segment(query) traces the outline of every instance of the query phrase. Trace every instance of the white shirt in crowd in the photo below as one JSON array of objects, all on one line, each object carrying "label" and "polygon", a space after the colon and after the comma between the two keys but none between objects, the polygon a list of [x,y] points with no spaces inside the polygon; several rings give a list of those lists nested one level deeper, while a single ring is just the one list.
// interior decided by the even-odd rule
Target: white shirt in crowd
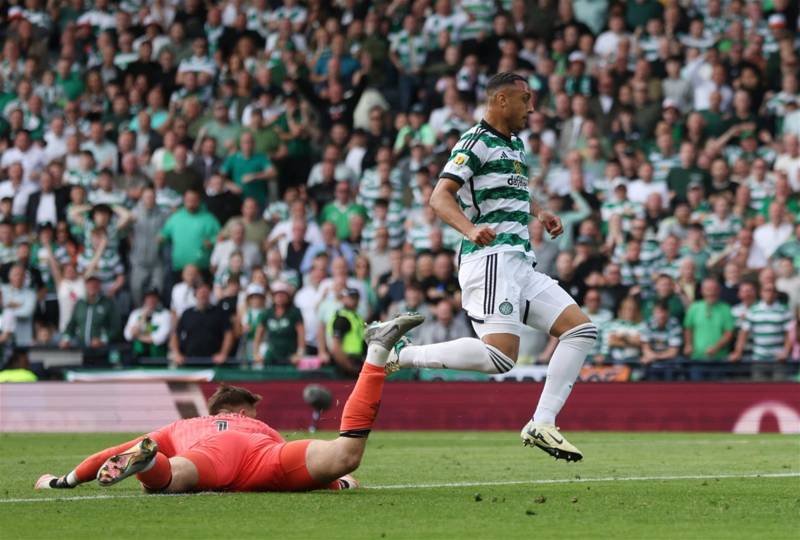
[{"label": "white shirt in crowd", "polygon": [[[154,345],[163,345],[169,337],[171,330],[171,315],[168,310],[158,309],[151,314],[151,319],[154,326],[154,330],[150,335]],[[124,329],[124,338],[129,342],[134,340],[134,330],[137,325],[146,325],[146,321],[143,308],[136,308],[130,315]]]},{"label": "white shirt in crowd", "polygon": [[304,324],[306,344],[317,347],[317,334],[319,321],[317,317],[317,308],[323,297],[323,291],[320,285],[315,286],[309,283],[298,290],[294,298],[294,304],[300,311],[302,315]]},{"label": "white shirt in crowd", "polygon": [[775,171],[785,171],[788,177],[789,184],[793,192],[800,192],[800,156],[794,157],[787,153],[788,154],[780,154],[777,158],[774,165]]},{"label": "white shirt in crowd", "polygon": [[787,241],[792,236],[793,226],[788,223],[784,223],[776,227],[776,226],[770,223],[766,223],[756,228],[753,235],[754,244],[759,247],[766,258],[770,258],[780,245]]},{"label": "white shirt in crowd", "polygon": [[216,243],[211,255],[210,262],[212,267],[218,271],[227,269],[231,256],[237,251],[241,253],[243,258],[244,268],[249,269],[254,267],[260,265],[262,259],[259,247],[254,243],[245,241],[242,245],[236,245],[231,239]]},{"label": "white shirt in crowd", "polygon": [[628,199],[635,203],[644,204],[651,193],[658,193],[661,197],[663,207],[666,208],[669,206],[669,195],[668,188],[665,182],[646,182],[640,179],[636,179],[628,184]]},{"label": "white shirt in crowd", "polygon": [[22,216],[25,214],[28,201],[30,195],[38,191],[38,187],[32,182],[24,181],[15,187],[9,179],[0,183],[0,199],[9,197],[13,199],[12,206],[12,214],[15,216]]},{"label": "white shirt in crowd", "polygon": [[36,224],[48,223],[53,224],[57,223],[57,211],[55,197],[55,193],[51,192],[49,193],[41,193],[40,198],[40,202],[37,208],[36,219]]},{"label": "white shirt in crowd", "polygon": [[194,290],[195,289],[183,281],[174,286],[171,292],[171,301],[170,308],[175,313],[178,318],[188,309],[195,306],[197,302]]},{"label": "white shirt in crowd", "polygon": [[31,180],[33,173],[37,172],[43,168],[45,163],[45,155],[43,150],[37,146],[31,146],[27,151],[23,152],[19,148],[13,147],[6,150],[0,160],[0,168],[4,169],[16,162],[21,162],[23,169],[23,176],[24,180]]},{"label": "white shirt in crowd", "polygon": [[[268,239],[271,242],[277,241],[277,246],[284,258],[285,258],[288,246],[291,241],[292,225],[292,219],[279,222],[270,232]],[[321,243],[322,239],[321,231],[315,221],[309,220],[307,224],[305,239],[310,245]]]},{"label": "white shirt in crowd", "polygon": [[76,304],[81,299],[85,299],[86,295],[85,282],[83,278],[72,280],[63,279],[58,287],[57,294],[59,309],[59,332],[64,332],[70,320]]}]

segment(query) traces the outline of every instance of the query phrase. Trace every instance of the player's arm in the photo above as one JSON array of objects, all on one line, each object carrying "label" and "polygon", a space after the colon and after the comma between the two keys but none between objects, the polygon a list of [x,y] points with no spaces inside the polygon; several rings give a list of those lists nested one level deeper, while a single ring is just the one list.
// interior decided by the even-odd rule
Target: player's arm
[{"label": "player's arm", "polygon": [[736,340],[735,347],[733,351],[729,356],[730,361],[736,362],[742,359],[745,347],[749,336],[749,332],[747,328],[743,328],[739,330]]},{"label": "player's arm", "polygon": [[440,219],[457,230],[465,236],[469,236],[471,231],[476,227],[461,210],[456,198],[456,194],[462,185],[458,181],[445,173],[439,180],[432,193],[430,199],[430,205]]},{"label": "player's arm", "polygon": [[707,356],[713,356],[722,349],[726,347],[732,340],[734,335],[732,329],[724,332],[722,336],[717,343],[710,347],[706,351]]},{"label": "player's arm", "polygon": [[111,457],[127,450],[144,438],[144,435],[132,440],[116,446],[105,449],[88,457],[70,472],[62,476],[58,477],[48,475],[44,475],[36,484],[36,489],[66,489],[73,488],[82,483],[86,483],[95,479],[98,471],[105,461]]},{"label": "player's arm", "polygon": [[495,231],[488,225],[474,225],[462,210],[456,197],[456,193],[466,182],[470,181],[481,165],[481,158],[468,148],[460,147],[463,143],[458,143],[442,170],[440,177],[431,195],[429,204],[439,218],[459,232],[472,242],[478,245],[486,245],[492,242],[496,237]]},{"label": "player's arm", "polygon": [[545,229],[551,236],[554,239],[561,235],[564,230],[561,220],[558,216],[540,207],[537,202],[532,199],[530,205],[531,210],[531,215],[537,218],[541,222]]}]

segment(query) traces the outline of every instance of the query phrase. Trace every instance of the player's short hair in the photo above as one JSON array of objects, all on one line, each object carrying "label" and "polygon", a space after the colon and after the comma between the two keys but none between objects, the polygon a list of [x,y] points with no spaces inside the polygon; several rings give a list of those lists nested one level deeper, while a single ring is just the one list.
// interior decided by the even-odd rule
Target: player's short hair
[{"label": "player's short hair", "polygon": [[217,389],[213,395],[209,398],[207,403],[209,414],[214,415],[218,414],[222,410],[234,410],[239,407],[246,406],[255,406],[262,398],[262,396],[255,394],[244,388],[230,385],[222,383]]},{"label": "player's short hair", "polygon": [[487,84],[486,93],[489,97],[500,89],[507,86],[514,85],[518,81],[520,81],[527,84],[527,80],[519,74],[512,72],[500,72],[490,78]]}]

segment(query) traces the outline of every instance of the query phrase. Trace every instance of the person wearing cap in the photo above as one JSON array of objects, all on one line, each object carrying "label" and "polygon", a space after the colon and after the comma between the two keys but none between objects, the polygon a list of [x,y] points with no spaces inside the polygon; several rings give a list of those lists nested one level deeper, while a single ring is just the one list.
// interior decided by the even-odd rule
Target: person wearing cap
[{"label": "person wearing cap", "polygon": [[[240,339],[237,356],[248,363],[256,357],[255,337],[257,333],[258,325],[263,318],[265,310],[266,300],[266,291],[264,287],[257,283],[250,283],[245,290],[245,303],[239,305],[236,315],[235,326],[236,332]],[[234,279],[230,279],[228,283],[233,283]]]},{"label": "person wearing cap", "polygon": [[320,355],[324,358],[328,356],[333,365],[341,372],[351,376],[357,374],[360,369],[365,350],[364,337],[364,329],[365,323],[357,311],[360,298],[359,290],[351,287],[346,287],[339,292],[339,299],[341,306],[326,323],[326,340],[320,339]]},{"label": "person wearing cap", "polygon": [[568,95],[582,94],[588,97],[592,95],[596,92],[596,84],[593,76],[585,74],[586,62],[586,56],[583,52],[576,50],[569,54],[568,59],[569,65],[568,72],[564,81],[564,89]]},{"label": "person wearing cap", "polygon": [[96,274],[86,275],[86,298],[79,300],[76,304],[69,322],[63,334],[60,344],[60,348],[78,347],[96,354],[101,354],[106,347],[116,339],[120,329],[120,316],[115,303],[110,299],[102,294],[101,288],[102,284],[100,277]]},{"label": "person wearing cap", "polygon": [[132,343],[134,358],[149,357],[166,357],[167,351],[167,343],[171,332],[172,320],[170,312],[162,307],[159,300],[159,290],[152,288],[145,292],[142,306],[132,311],[124,328],[123,334],[126,341]]},{"label": "person wearing cap", "polygon": [[305,354],[305,330],[302,314],[292,301],[293,289],[288,283],[281,281],[274,281],[270,286],[273,302],[271,307],[266,310],[257,322],[254,343],[254,362],[255,366],[272,365],[296,365]]}]

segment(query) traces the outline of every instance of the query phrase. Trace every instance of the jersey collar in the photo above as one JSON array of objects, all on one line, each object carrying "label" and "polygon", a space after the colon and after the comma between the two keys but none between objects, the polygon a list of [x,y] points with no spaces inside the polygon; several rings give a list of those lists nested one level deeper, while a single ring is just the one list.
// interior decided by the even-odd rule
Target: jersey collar
[{"label": "jersey collar", "polygon": [[507,136],[496,129],[492,126],[483,118],[480,122],[481,127],[511,144],[512,141],[511,137]]}]

